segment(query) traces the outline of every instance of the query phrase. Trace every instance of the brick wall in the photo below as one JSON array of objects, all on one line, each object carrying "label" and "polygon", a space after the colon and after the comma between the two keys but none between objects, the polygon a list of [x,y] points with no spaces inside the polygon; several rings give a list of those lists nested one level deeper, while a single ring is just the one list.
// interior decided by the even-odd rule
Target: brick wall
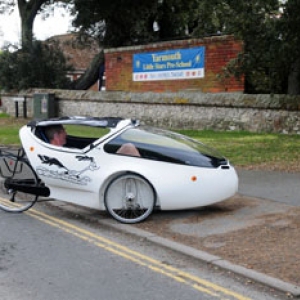
[{"label": "brick wall", "polygon": [[[242,50],[242,43],[236,40],[231,36],[218,36],[201,39],[186,40],[158,43],[141,46],[137,46],[109,49],[105,50],[106,91],[119,91],[146,92],[150,91],[155,92],[174,92],[188,90],[194,90],[213,93],[222,92],[243,92],[243,81],[238,81],[233,78],[229,78],[222,82],[217,76],[221,73],[223,67]],[[139,53],[156,52],[174,49],[186,49],[201,46],[205,46],[205,77],[196,79],[172,80],[137,82],[132,80],[132,66],[133,54]]]}]

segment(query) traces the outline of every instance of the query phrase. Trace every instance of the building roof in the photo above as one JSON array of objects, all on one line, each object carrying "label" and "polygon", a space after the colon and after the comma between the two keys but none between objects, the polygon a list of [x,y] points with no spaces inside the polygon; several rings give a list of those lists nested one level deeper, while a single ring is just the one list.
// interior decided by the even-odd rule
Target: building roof
[{"label": "building roof", "polygon": [[54,36],[46,40],[46,43],[50,44],[54,42],[58,43],[61,50],[69,61],[69,63],[73,65],[75,72],[84,72],[90,64],[96,54],[98,54],[101,50],[98,44],[95,40],[91,38],[79,39],[79,35],[75,33],[69,33],[71,34],[66,34]]}]

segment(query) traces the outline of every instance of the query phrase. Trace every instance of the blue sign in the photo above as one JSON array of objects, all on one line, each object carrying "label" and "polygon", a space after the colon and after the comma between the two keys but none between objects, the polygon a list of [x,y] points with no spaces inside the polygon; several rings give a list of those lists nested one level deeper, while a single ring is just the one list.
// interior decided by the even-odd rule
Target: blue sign
[{"label": "blue sign", "polygon": [[133,55],[133,81],[141,81],[164,80],[189,79],[202,78],[204,77],[205,47],[196,47],[198,48],[184,49],[176,49],[160,52],[136,54]]}]

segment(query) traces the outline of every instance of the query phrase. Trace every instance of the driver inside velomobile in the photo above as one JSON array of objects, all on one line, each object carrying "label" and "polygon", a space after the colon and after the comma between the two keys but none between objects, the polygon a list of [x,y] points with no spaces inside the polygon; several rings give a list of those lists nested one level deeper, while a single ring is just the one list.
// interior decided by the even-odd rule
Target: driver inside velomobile
[{"label": "driver inside velomobile", "polygon": [[[51,144],[57,146],[62,146],[66,145],[67,139],[67,133],[65,129],[62,125],[50,125],[52,126],[47,126],[44,131],[45,137],[46,140]],[[140,156],[140,154],[137,148],[131,143],[123,143],[119,148],[116,152],[116,153],[121,154],[133,156]]]}]

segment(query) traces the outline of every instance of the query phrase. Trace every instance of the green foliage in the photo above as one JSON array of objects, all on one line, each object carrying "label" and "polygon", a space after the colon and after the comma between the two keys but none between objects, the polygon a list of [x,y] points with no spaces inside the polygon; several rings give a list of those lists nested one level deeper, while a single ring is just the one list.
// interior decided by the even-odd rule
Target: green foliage
[{"label": "green foliage", "polygon": [[[144,35],[148,36],[147,40],[151,42],[153,35],[152,31],[148,37],[150,31],[148,28],[148,22],[152,15],[153,5],[152,1],[117,0],[113,1],[106,0],[100,1],[93,1],[75,0],[75,4],[74,11],[77,15],[74,23],[76,27],[81,27],[81,30],[88,32],[98,37],[101,42],[105,45],[115,47],[127,45],[131,45],[137,43],[142,43]],[[136,15],[139,10],[140,15]],[[146,18],[141,18],[140,16],[144,16]],[[89,13],[93,10],[93,14]]]},{"label": "green foliage", "polygon": [[4,51],[0,56],[0,86],[6,90],[21,90],[31,88],[67,88],[69,84],[69,81],[66,76],[67,72],[71,70],[71,67],[67,65],[66,59],[63,54],[55,44],[51,45],[51,46],[40,43],[42,42],[35,41],[30,48],[25,48],[14,52]]},{"label": "green foliage", "polygon": [[[244,76],[246,84],[245,89],[245,93],[289,93],[292,89],[300,91],[299,47],[300,35],[299,31],[300,23],[300,2],[296,0],[283,1],[273,0],[242,1],[238,0],[221,1],[223,4],[218,11],[217,17],[223,20],[223,32],[234,35],[243,41],[244,45],[244,52],[240,53],[239,57],[228,64],[222,77],[225,78],[233,74],[237,77]],[[297,81],[291,82],[289,78],[293,71],[298,75]]]},{"label": "green foliage", "polygon": [[[194,12],[194,10],[197,6],[198,1],[190,0],[147,1],[141,0],[116,0],[112,1],[108,0],[96,1],[74,0],[74,15],[76,11],[76,18],[74,25],[97,36],[106,45],[116,47],[120,46],[142,44],[157,41],[176,39],[186,37],[187,24],[190,18],[190,12]],[[153,25],[156,21],[160,29],[157,31],[153,31]]]},{"label": "green foliage", "polygon": [[[201,38],[207,36],[219,34],[231,34],[244,42],[244,51],[224,69],[224,74],[220,74],[221,79],[225,79],[229,76],[243,77],[245,81],[245,93],[289,93],[300,94],[300,46],[300,0],[281,1],[277,0],[161,0],[148,1],[142,0],[52,0],[29,1],[0,0],[0,13],[13,9],[13,5],[18,5],[22,22],[22,47],[26,46],[26,36],[32,37],[33,22],[38,12],[46,17],[50,8],[60,3],[65,7],[73,3],[73,12],[76,17],[74,25],[82,31],[96,36],[103,45],[110,47],[116,47],[149,43],[185,38]],[[159,30],[153,31],[153,24],[158,24]],[[6,68],[8,77],[14,76],[8,68]],[[28,69],[38,73],[37,70]],[[23,68],[27,69],[26,63]],[[16,58],[12,58],[13,63]]]},{"label": "green foliage", "polygon": [[[98,36],[105,45],[114,47],[146,43],[183,38],[200,38],[213,35],[231,34],[244,42],[244,51],[224,69],[224,73],[219,75],[222,80],[232,76],[245,79],[245,93],[286,93],[288,89],[288,79],[293,62],[297,59],[296,51],[298,43],[298,31],[291,29],[298,24],[299,8],[300,2],[296,0],[290,0],[285,3],[282,12],[279,0],[259,0],[255,1],[239,0],[171,0],[149,1],[135,0],[95,1],[75,0],[74,12],[78,12],[75,25]],[[159,30],[154,32],[153,27],[154,21],[158,24]]]}]

